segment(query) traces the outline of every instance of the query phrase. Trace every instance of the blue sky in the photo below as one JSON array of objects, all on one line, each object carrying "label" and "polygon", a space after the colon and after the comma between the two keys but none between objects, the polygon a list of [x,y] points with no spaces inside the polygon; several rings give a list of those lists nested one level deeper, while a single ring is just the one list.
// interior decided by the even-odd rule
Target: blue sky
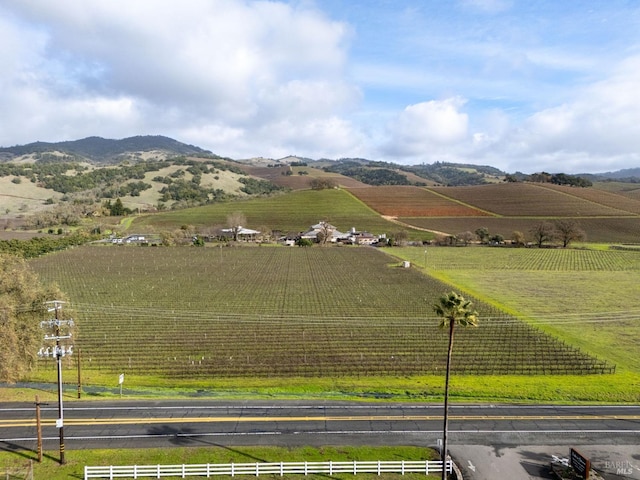
[{"label": "blue sky", "polygon": [[0,112],[0,146],[43,141],[73,140],[93,135],[115,138],[149,134],[169,136],[233,158],[301,156],[313,158],[359,157],[408,164],[442,161],[491,165],[507,171],[584,173],[640,167],[640,1],[392,0],[317,0],[258,2],[243,0],[59,0],[53,3],[34,0],[0,0]]}]

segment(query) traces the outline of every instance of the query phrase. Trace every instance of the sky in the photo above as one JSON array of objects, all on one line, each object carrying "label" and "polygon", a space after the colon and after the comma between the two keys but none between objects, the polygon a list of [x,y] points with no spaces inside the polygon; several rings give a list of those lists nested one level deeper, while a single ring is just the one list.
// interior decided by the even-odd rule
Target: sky
[{"label": "sky", "polygon": [[0,146],[6,147],[39,141],[54,142],[95,136],[118,139],[138,135],[163,135],[236,159],[295,155],[314,159],[355,157],[410,165],[440,161],[493,166],[507,172],[593,173],[640,167],[640,0],[295,0],[285,1],[205,0],[0,0]]}]

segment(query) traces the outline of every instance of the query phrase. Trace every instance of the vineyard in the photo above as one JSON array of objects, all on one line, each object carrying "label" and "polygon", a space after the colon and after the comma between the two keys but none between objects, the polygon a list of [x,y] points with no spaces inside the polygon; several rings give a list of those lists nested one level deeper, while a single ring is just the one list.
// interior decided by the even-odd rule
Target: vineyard
[{"label": "vineyard", "polygon": [[571,195],[596,203],[638,215],[640,214],[640,202],[631,198],[619,194],[608,192],[604,190],[596,188],[575,188],[550,184],[545,184],[544,188],[562,192],[566,194]]},{"label": "vineyard", "polygon": [[346,231],[352,227],[378,234],[393,231],[399,227],[383,219],[371,209],[342,189],[332,189],[330,190],[304,190],[263,198],[213,204],[176,211],[163,212],[152,215],[135,218],[132,229],[139,231],[149,229],[178,228],[185,224],[199,227],[226,225],[227,216],[235,212],[242,212],[247,218],[247,227],[256,228],[264,227],[286,233],[304,231],[321,220],[326,219],[342,231]]},{"label": "vineyard", "polygon": [[[491,234],[500,234],[506,239],[510,239],[514,231],[520,231],[530,238],[529,232],[542,221],[553,221],[553,219],[530,217],[417,217],[407,218],[403,217],[398,219],[407,225],[423,229],[450,233],[454,235],[467,231],[473,232],[479,228],[486,227]],[[603,217],[575,218],[576,223],[586,234],[586,241],[597,243],[640,243],[640,217],[625,216],[623,217]]]},{"label": "vineyard", "polygon": [[413,186],[382,186],[378,187],[351,188],[350,192],[376,211],[383,215],[402,217],[456,216],[485,216],[489,214],[445,197],[427,189]]},{"label": "vineyard", "polygon": [[[630,200],[622,196],[619,204],[609,205],[596,202],[573,194],[573,192],[588,189],[574,189],[567,187],[556,189],[547,188],[538,184],[516,183],[505,183],[477,186],[451,187],[429,187],[434,191],[453,199],[499,215],[507,216],[568,217],[617,216],[632,214],[628,211]],[[614,195],[610,194],[606,196],[608,203],[612,203],[611,199]]]},{"label": "vineyard", "polygon": [[[182,378],[207,377],[423,375],[443,373],[446,359],[447,333],[438,329],[431,305],[450,288],[412,268],[402,268],[383,252],[370,248],[203,248],[83,247],[42,257],[29,262],[45,281],[56,281],[70,296],[80,333],[75,344],[83,350],[83,369]],[[614,365],[595,358],[480,301],[473,300],[481,319],[479,328],[458,330],[453,365],[454,372],[466,374],[598,374],[615,372]]]},{"label": "vineyard", "polygon": [[502,308],[524,318],[555,336],[560,336],[574,345],[616,362],[618,366],[640,371],[640,303],[638,292],[638,277],[640,270],[640,251],[553,249],[479,248],[443,248],[429,247],[426,255],[423,249],[409,248],[393,250],[399,255],[421,265],[426,261],[427,271],[453,284],[460,285],[477,296],[498,302]]}]

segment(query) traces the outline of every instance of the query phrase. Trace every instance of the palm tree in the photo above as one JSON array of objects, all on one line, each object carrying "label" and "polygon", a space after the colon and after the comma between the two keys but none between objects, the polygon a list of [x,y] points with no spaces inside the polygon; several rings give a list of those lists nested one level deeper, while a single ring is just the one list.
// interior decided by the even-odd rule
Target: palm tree
[{"label": "palm tree", "polygon": [[440,297],[439,302],[433,305],[434,311],[441,319],[439,328],[449,328],[449,342],[446,369],[444,413],[443,442],[441,456],[443,464],[442,476],[442,480],[446,480],[447,435],[448,431],[448,408],[449,386],[451,359],[452,355],[454,332],[454,328],[456,324],[463,326],[477,326],[478,318],[478,313],[471,309],[472,303],[460,295],[455,292],[451,292]]}]

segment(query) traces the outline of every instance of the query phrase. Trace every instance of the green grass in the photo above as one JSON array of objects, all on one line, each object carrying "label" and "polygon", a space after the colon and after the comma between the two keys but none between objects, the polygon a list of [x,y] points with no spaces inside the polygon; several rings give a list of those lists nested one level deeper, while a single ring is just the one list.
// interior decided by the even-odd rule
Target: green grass
[{"label": "green grass", "polygon": [[[33,479],[60,480],[74,478],[83,478],[85,465],[94,466],[121,465],[169,465],[215,463],[292,462],[311,461],[364,461],[385,460],[389,461],[408,460],[437,460],[437,453],[430,448],[408,446],[402,447],[335,447],[331,446],[288,448],[266,446],[262,447],[224,447],[210,444],[206,441],[196,440],[191,446],[159,449],[65,450],[65,465],[58,465],[58,451],[46,451],[42,463],[38,463],[36,453],[32,452],[12,453],[0,452],[0,475],[5,468],[7,479],[25,479],[29,468],[33,468]],[[385,475],[385,478],[401,478],[405,480],[419,479],[438,479],[438,475],[427,476],[415,474],[403,475]],[[337,479],[353,479],[353,475],[341,474],[330,477]],[[359,474],[357,478],[367,479],[380,478],[376,475],[367,474],[363,476]],[[310,475],[304,478],[329,478],[325,475]],[[294,478],[299,479],[301,475],[291,475],[277,478]],[[216,478],[232,478],[221,476]],[[250,478],[248,475],[240,478]]]},{"label": "green grass", "polygon": [[393,252],[423,268],[426,256],[426,272],[447,283],[536,326],[584,350],[614,362],[621,368],[640,373],[640,302],[638,283],[640,268],[640,253],[631,251],[568,249],[461,248],[434,248],[422,249],[394,249]]},{"label": "green grass", "polygon": [[[310,400],[363,401],[442,402],[444,395],[444,379],[441,375],[419,376],[321,377],[315,378],[300,377],[179,379],[168,382],[165,377],[139,376],[126,374],[122,399],[181,399],[206,398],[220,400],[258,399],[267,400]],[[640,399],[640,374],[623,370],[613,375],[547,375],[543,376],[507,375],[452,375],[450,399],[455,402],[504,402],[556,404],[609,403],[637,403]],[[117,375],[91,372],[82,380],[86,386],[82,394],[82,401],[120,399]],[[36,393],[42,402],[55,402],[57,398],[55,375],[37,375],[34,380],[48,382],[48,389],[5,388],[0,390],[2,398],[8,401],[33,401]],[[77,401],[74,371],[65,371],[65,403]],[[104,385],[97,391],[94,387]]]}]

